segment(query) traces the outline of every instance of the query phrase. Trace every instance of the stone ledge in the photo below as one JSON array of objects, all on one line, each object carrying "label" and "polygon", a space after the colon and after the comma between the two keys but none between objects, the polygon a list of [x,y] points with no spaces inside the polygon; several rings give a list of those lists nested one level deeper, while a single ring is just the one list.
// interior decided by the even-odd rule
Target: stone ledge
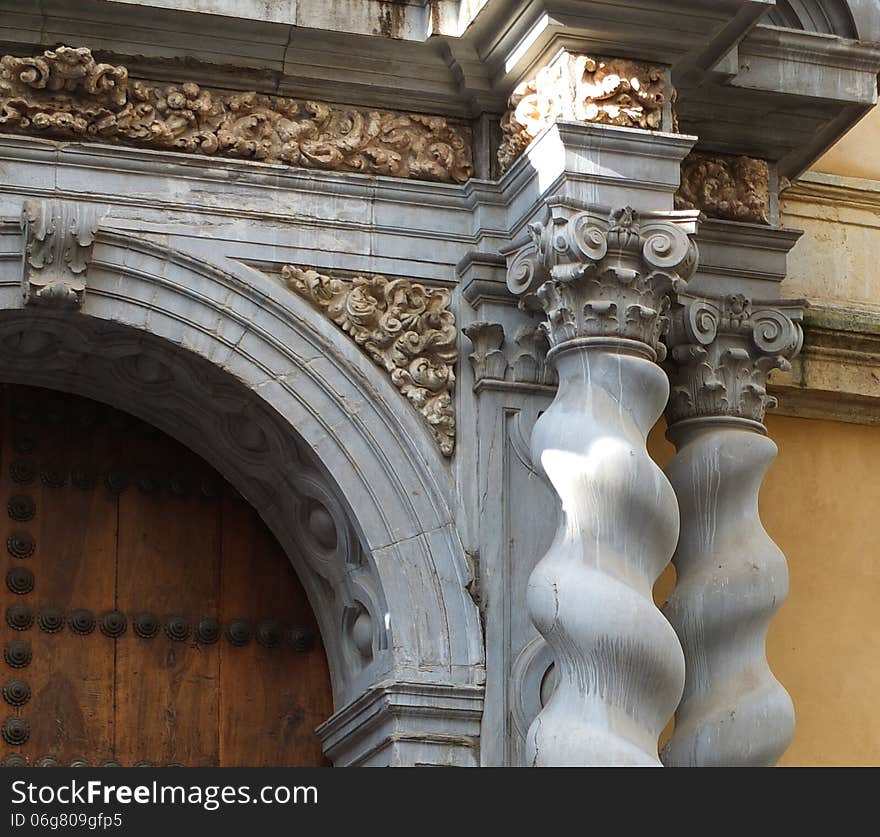
[{"label": "stone ledge", "polygon": [[805,342],[801,354],[794,360],[790,373],[775,375],[771,381],[770,391],[779,399],[778,414],[808,418],[829,419],[859,424],[880,425],[880,311],[817,306],[806,310],[804,317]]}]

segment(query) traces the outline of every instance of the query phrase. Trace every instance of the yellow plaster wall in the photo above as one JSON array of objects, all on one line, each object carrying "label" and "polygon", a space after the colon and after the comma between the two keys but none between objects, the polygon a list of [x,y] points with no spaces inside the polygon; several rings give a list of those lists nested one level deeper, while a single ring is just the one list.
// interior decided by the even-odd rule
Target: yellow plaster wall
[{"label": "yellow plaster wall", "polygon": [[863,178],[873,180],[880,180],[880,122],[880,109],[875,109],[864,118],[842,139],[818,161],[812,166],[814,170],[836,175]]},{"label": "yellow plaster wall", "polygon": [[[797,719],[794,741],[780,763],[789,766],[880,765],[880,539],[877,535],[877,522],[880,517],[880,427],[770,415],[766,425],[780,452],[765,480],[759,503],[765,528],[787,555],[790,572],[790,595],[772,623],[767,640],[770,666],[794,699]],[[650,452],[663,465],[673,453],[659,425],[650,436]],[[656,586],[656,599],[664,601],[674,581],[674,573],[666,573]]]}]

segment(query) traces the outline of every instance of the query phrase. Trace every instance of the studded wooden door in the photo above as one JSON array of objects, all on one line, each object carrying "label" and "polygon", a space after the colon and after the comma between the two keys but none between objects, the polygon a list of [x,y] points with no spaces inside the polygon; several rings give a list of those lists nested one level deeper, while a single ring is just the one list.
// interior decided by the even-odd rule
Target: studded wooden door
[{"label": "studded wooden door", "polygon": [[332,713],[328,666],[304,592],[283,552],[254,511],[207,464],[167,436],[128,415],[86,399],[29,387],[1,386],[0,391],[0,489],[4,503],[2,545],[4,552],[2,698],[3,763],[42,766],[78,764],[268,766],[325,764],[314,727]]}]

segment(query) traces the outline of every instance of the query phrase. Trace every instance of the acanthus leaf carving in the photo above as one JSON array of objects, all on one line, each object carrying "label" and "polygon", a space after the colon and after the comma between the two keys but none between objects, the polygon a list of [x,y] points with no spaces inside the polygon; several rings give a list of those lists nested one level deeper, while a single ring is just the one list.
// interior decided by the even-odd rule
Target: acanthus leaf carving
[{"label": "acanthus leaf carving", "polygon": [[507,110],[501,121],[503,138],[497,154],[501,171],[505,172],[536,136],[549,125],[558,120],[598,123],[653,130],[670,127],[663,124],[667,96],[667,72],[665,68],[620,58],[603,59],[563,52],[554,61],[539,70],[534,77],[519,84],[510,97]]},{"label": "acanthus leaf carving", "polygon": [[509,290],[520,297],[522,308],[544,311],[546,318],[542,326],[552,347],[582,337],[620,338],[644,343],[655,357],[662,358],[666,351],[660,340],[667,326],[671,294],[682,287],[697,268],[698,250],[692,238],[700,213],[640,213],[629,207],[613,211],[570,207],[557,200],[550,200],[550,222],[530,225],[528,238],[507,249]]},{"label": "acanthus leaf carving", "polygon": [[473,322],[462,330],[474,346],[474,351],[469,355],[474,371],[475,388],[484,380],[542,386],[555,386],[558,380],[554,366],[547,362],[548,342],[544,328],[527,321],[517,328],[512,343],[505,338],[504,327],[499,323]]},{"label": "acanthus leaf carving", "polygon": [[672,351],[668,367],[672,392],[667,411],[667,420],[670,425],[683,419],[730,416],[761,423],[767,409],[775,406],[775,399],[767,393],[768,378],[774,369],[789,370],[791,360],[800,350],[803,340],[801,322],[804,303],[800,301],[754,301],[741,294],[732,294],[722,297],[702,297],[680,292],[671,317],[671,327],[666,341]]},{"label": "acanthus leaf carving", "polygon": [[86,271],[94,242],[104,210],[99,206],[56,200],[27,200],[23,205],[22,220],[25,242],[25,256],[23,260],[22,291],[25,304],[77,309],[82,305],[86,289]]},{"label": "acanthus leaf carving", "polygon": [[431,288],[404,278],[390,279],[381,275],[329,276],[308,268],[287,265],[282,268],[282,278],[288,286],[322,312],[353,339],[374,362],[388,373],[392,382],[427,421],[444,455],[451,456],[454,450],[455,430],[453,395],[455,378],[453,368],[457,358],[455,317],[449,308],[451,296],[447,289]]},{"label": "acanthus leaf carving", "polygon": [[694,152],[683,161],[681,172],[681,185],[675,197],[675,209],[699,209],[709,217],[733,221],[770,224],[770,173],[767,161],[748,157]]},{"label": "acanthus leaf carving", "polygon": [[468,355],[474,371],[474,377],[476,384],[484,379],[503,380],[508,368],[508,360],[502,348],[505,340],[504,329],[500,323],[494,323],[478,321],[465,326],[462,330],[474,346],[474,351]]},{"label": "acanthus leaf carving", "polygon": [[284,164],[314,169],[357,172],[449,182],[463,182],[473,175],[469,133],[440,116],[386,111],[373,111],[249,92],[224,94],[207,90],[192,82],[162,86],[130,79],[127,67],[96,63],[89,49],[62,46],[31,59],[7,55],[0,57],[0,130],[70,139],[83,139]]}]

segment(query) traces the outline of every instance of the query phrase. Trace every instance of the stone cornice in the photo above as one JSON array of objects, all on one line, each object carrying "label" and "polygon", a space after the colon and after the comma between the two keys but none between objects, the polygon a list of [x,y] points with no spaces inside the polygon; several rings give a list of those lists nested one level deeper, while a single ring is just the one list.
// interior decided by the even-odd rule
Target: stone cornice
[{"label": "stone cornice", "polygon": [[249,92],[226,94],[203,89],[193,82],[162,86],[130,79],[127,67],[96,62],[88,48],[57,47],[31,59],[5,55],[0,60],[0,131],[58,138],[97,141],[238,158],[310,168],[376,174],[445,182],[464,182],[474,174],[469,129],[453,126],[444,117],[386,111],[373,111]]}]

